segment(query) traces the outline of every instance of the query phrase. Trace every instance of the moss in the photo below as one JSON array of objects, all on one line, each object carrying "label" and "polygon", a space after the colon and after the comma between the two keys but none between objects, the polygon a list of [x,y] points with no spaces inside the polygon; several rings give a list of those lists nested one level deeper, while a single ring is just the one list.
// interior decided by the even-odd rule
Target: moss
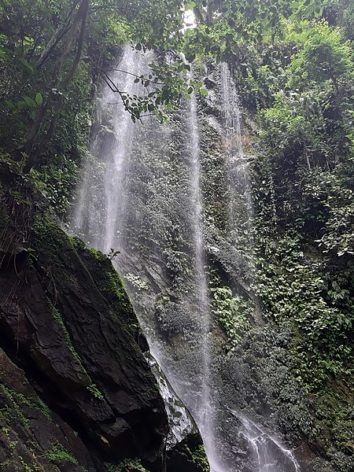
[{"label": "moss", "polygon": [[24,395],[2,384],[0,387],[3,393],[6,392],[5,396],[9,399],[10,397],[12,402],[14,401],[20,406],[24,405],[37,410],[41,412],[49,419],[51,419],[51,415],[50,411],[48,407],[40,398],[36,397],[30,397],[28,398]]},{"label": "moss", "polygon": [[[51,278],[51,274],[55,274],[55,280],[67,280],[70,275],[70,271],[67,266],[71,261],[73,256],[78,258],[99,291],[112,306],[114,313],[125,313],[121,320],[132,334],[136,334],[136,326],[130,326],[130,324],[136,324],[136,319],[133,310],[121,279],[113,267],[111,262],[106,255],[96,249],[87,247],[82,241],[75,237],[70,237],[56,224],[50,220],[50,215],[36,215],[33,227],[32,247],[34,258],[40,253],[40,261],[44,261],[47,265],[50,260],[50,265],[46,271],[46,275]],[[73,284],[77,284],[77,281],[72,280]]]},{"label": "moss", "polygon": [[11,389],[3,384],[0,384],[0,392],[3,397],[7,400],[7,405],[0,409],[0,414],[5,421],[6,419],[8,423],[11,424],[11,422],[18,421],[27,429],[31,426],[28,418],[24,414],[21,408],[22,399],[23,395],[21,396],[15,391]]},{"label": "moss", "polygon": [[52,462],[61,463],[65,462],[77,465],[78,463],[74,456],[69,453],[61,444],[57,443],[54,443],[45,453],[45,457]]},{"label": "moss", "polygon": [[44,243],[44,246],[40,248],[47,251],[51,249],[55,251],[63,248],[67,246],[67,238],[62,237],[66,234],[55,224],[51,221],[47,215],[43,214],[37,214],[34,220],[34,223],[32,228],[35,236],[35,241]]},{"label": "moss", "polygon": [[183,444],[179,449],[179,455],[185,458],[185,463],[193,463],[196,471],[201,472],[210,472],[210,468],[209,463],[207,459],[204,447],[205,446],[199,445],[195,448],[190,448],[187,444]]},{"label": "moss", "polygon": [[103,394],[98,388],[96,384],[92,383],[87,388],[87,389],[94,397],[95,398],[99,400],[103,400],[104,399],[104,395]]},{"label": "moss", "polygon": [[64,339],[69,350],[73,357],[77,363],[81,368],[82,372],[87,376],[87,380],[91,382],[86,388],[89,393],[95,398],[99,400],[103,400],[105,395],[100,391],[95,383],[93,383],[88,373],[83,365],[80,357],[78,353],[75,349],[72,343],[69,333],[61,316],[59,311],[52,305],[52,314],[55,321],[60,327],[62,331]]},{"label": "moss", "polygon": [[126,459],[117,464],[106,464],[107,472],[150,472],[145,468],[144,468],[139,459]]},{"label": "moss", "polygon": [[135,337],[137,330],[137,321],[123,283],[122,279],[112,265],[111,260],[104,254],[96,249],[87,247],[81,240],[73,237],[73,244],[79,258],[83,260],[87,269],[91,275],[97,288],[100,292],[113,308],[113,312],[125,316],[120,316],[120,321],[123,322],[128,331]]},{"label": "moss", "polygon": [[62,318],[59,311],[52,305],[51,304],[52,314],[52,315],[55,321],[60,328],[63,334],[63,337],[68,348],[70,352],[75,360],[86,374],[87,375],[86,371],[83,365],[80,357],[73,345],[68,331]]},{"label": "moss", "polygon": [[52,279],[54,272],[56,280],[66,280],[69,276],[69,272],[63,261],[63,257],[58,257],[58,255],[63,256],[67,253],[73,251],[73,245],[72,240],[58,225],[51,221],[49,215],[43,214],[39,214],[34,218],[34,222],[32,228],[32,236],[30,242],[34,260],[40,259],[40,261],[50,261],[46,268],[46,275]]},{"label": "moss", "polygon": [[6,389],[11,390],[11,392],[12,398],[16,399],[16,400],[20,405],[24,405],[37,410],[41,412],[45,416],[49,419],[51,419],[51,413],[48,407],[40,398],[34,397],[30,397],[28,398],[24,395],[8,388]]},{"label": "moss", "polygon": [[119,276],[118,273],[113,270],[107,270],[104,275],[106,278],[106,283],[103,289],[108,292],[112,292],[118,296],[120,300],[123,304],[129,304],[129,301],[124,288],[123,285],[122,281]]},{"label": "moss", "polygon": [[200,467],[201,472],[209,472],[210,468],[205,449],[203,445],[200,445],[192,452],[193,462],[199,465]]},{"label": "moss", "polygon": [[187,470],[191,470],[197,472],[210,472],[210,466],[206,454],[205,449],[201,441],[199,434],[195,434],[186,437],[183,441],[177,444],[172,450],[167,453],[167,470],[178,471],[185,466]]},{"label": "moss", "polygon": [[88,247],[87,249],[90,254],[99,262],[103,262],[108,258],[102,252],[92,247]]},{"label": "moss", "polygon": [[34,472],[38,470],[38,467],[27,464],[21,456],[18,456],[18,459],[21,464],[23,467],[23,472]]},{"label": "moss", "polygon": [[72,243],[75,250],[76,250],[79,257],[83,257],[88,268],[93,277],[98,288],[106,298],[110,301],[111,297],[118,297],[121,303],[122,304],[129,308],[130,304],[122,281],[119,275],[114,269],[110,260],[104,253],[94,248],[86,246],[84,242],[77,238],[72,238]]}]

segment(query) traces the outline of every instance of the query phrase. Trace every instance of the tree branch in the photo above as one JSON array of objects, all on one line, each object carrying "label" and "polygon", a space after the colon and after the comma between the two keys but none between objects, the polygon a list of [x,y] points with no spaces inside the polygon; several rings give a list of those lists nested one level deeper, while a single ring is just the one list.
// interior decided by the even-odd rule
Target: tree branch
[{"label": "tree branch", "polygon": [[48,43],[37,62],[36,65],[38,69],[42,67],[49,57],[51,53],[63,37],[69,32],[73,25],[74,21],[73,22],[75,11],[80,0],[75,0],[73,5],[62,25],[56,31]]}]

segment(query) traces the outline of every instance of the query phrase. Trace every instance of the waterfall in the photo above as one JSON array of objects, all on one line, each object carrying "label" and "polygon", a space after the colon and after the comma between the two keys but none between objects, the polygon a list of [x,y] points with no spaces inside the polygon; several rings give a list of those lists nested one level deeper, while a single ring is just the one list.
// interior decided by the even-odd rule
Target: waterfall
[{"label": "waterfall", "polygon": [[[71,221],[72,230],[92,246],[114,256],[113,261],[123,279],[141,326],[148,341],[151,353],[167,378],[167,383],[160,383],[161,391],[168,395],[171,387],[191,413],[201,433],[213,472],[239,472],[234,444],[235,438],[242,433],[248,444],[248,452],[261,451],[264,443],[272,455],[277,450],[288,456],[278,442],[254,438],[247,422],[235,417],[228,405],[229,399],[233,397],[232,386],[224,385],[219,381],[222,368],[213,354],[214,347],[210,333],[213,329],[209,297],[206,252],[207,229],[204,216],[203,182],[201,143],[203,137],[196,96],[182,102],[180,108],[171,114],[169,124],[160,124],[151,116],[143,118],[143,122],[134,124],[117,94],[105,86],[97,92],[95,124],[92,131],[92,145],[84,166]],[[247,158],[243,150],[240,113],[236,91],[227,67],[222,66],[220,88],[222,107],[224,150],[228,171],[228,232],[227,249],[236,261],[236,268],[248,288],[252,265],[244,255],[251,238],[252,206]],[[141,84],[135,83],[135,76],[149,75],[153,54],[138,52],[126,45],[111,77],[121,90],[131,95],[149,93]],[[270,468],[271,461],[250,470],[254,472],[280,472],[279,468]],[[299,470],[285,462],[286,466],[281,472],[294,472]],[[181,432],[189,425],[187,420],[176,430]],[[231,389],[231,394],[226,395],[226,389]]]},{"label": "waterfall", "polygon": [[254,272],[254,266],[252,258],[253,247],[252,224],[254,216],[249,170],[250,160],[245,154],[241,129],[241,112],[236,87],[230,73],[227,63],[221,63],[220,68],[221,96],[222,119],[224,130],[224,147],[227,164],[228,195],[227,230],[228,234],[227,238],[237,259],[238,273],[249,290]]},{"label": "waterfall", "polygon": [[[201,432],[208,454],[215,457],[209,382],[209,335],[210,313],[204,245],[199,133],[196,95],[183,102],[179,111],[171,115],[170,124],[162,125],[150,117],[135,125],[115,94],[106,85],[98,93],[96,125],[93,133],[91,151],[85,164],[71,223],[73,231],[95,247],[106,253],[119,252],[114,262],[123,277],[135,310],[149,343],[151,353],[162,369],[171,385],[191,412]],[[121,89],[130,94],[144,94],[144,88],[134,83],[134,75],[149,74],[152,55],[135,52],[127,45],[111,78]]]},{"label": "waterfall", "polygon": [[209,294],[207,273],[205,255],[205,245],[203,225],[203,205],[201,179],[200,146],[200,141],[198,121],[197,99],[194,93],[189,101],[189,109],[187,115],[187,122],[190,136],[191,172],[191,205],[194,210],[192,215],[193,221],[193,229],[195,260],[196,292],[196,302],[199,308],[201,327],[200,329],[202,358],[201,373],[202,378],[201,385],[201,393],[195,411],[198,425],[202,435],[211,467],[213,472],[221,471],[217,458],[216,444],[216,440],[214,432],[214,413],[212,403],[212,395],[211,388],[212,380],[209,337],[211,326],[211,319]]},{"label": "waterfall", "polygon": [[[254,276],[255,269],[253,257],[253,247],[254,243],[252,235],[254,215],[249,169],[249,159],[244,150],[241,128],[241,113],[236,86],[231,76],[229,66],[225,63],[221,63],[220,68],[221,98],[221,105],[223,129],[223,135],[228,182],[228,221],[227,228],[229,241],[236,261],[238,276],[243,279],[242,286],[247,288],[248,295],[254,300],[254,321],[259,324],[263,323],[261,312],[257,299],[252,292],[251,288]],[[282,446],[276,439],[268,434],[258,425],[245,416],[231,411],[232,415],[240,421],[239,432],[247,441],[256,458],[257,472],[282,472],[286,471],[299,472],[300,468],[293,454]]]},{"label": "waterfall", "polygon": [[240,432],[246,439],[250,443],[255,455],[258,468],[258,472],[281,472],[290,470],[294,472],[300,472],[300,468],[292,453],[281,445],[278,440],[268,434],[258,425],[243,416],[240,416],[242,427]]},{"label": "waterfall", "polygon": [[195,257],[196,297],[196,303],[199,308],[201,316],[201,332],[203,340],[202,369],[202,392],[201,399],[197,408],[201,411],[198,412],[199,421],[205,423],[207,415],[207,411],[206,407],[209,398],[208,387],[206,380],[209,372],[209,360],[208,339],[210,311],[208,292],[208,284],[205,267],[204,246],[202,212],[203,212],[200,176],[200,154],[198,121],[197,108],[197,102],[194,93],[189,103],[188,126],[190,130],[191,156],[191,205],[194,210],[192,215],[193,221],[193,233]]},{"label": "waterfall", "polygon": [[[132,126],[132,120],[124,108],[119,96],[106,85],[97,98],[97,111],[96,122],[100,125],[94,134],[94,138],[91,147],[91,157],[86,164],[82,183],[79,190],[78,200],[74,209],[73,226],[90,244],[106,254],[112,249],[121,249],[122,244],[121,231],[121,224],[124,218],[124,211],[126,199],[125,183],[126,168],[129,163],[129,157],[132,147],[133,137],[138,127]],[[142,56],[129,47],[125,47],[119,65],[119,69],[113,70],[112,81],[119,84],[121,90],[128,94],[132,95],[138,91],[138,86],[134,82],[134,76],[130,74],[140,75],[142,64]],[[102,159],[99,163],[95,160],[99,155]],[[108,111],[111,111],[110,117],[104,116]],[[95,187],[98,179],[100,188]]]}]

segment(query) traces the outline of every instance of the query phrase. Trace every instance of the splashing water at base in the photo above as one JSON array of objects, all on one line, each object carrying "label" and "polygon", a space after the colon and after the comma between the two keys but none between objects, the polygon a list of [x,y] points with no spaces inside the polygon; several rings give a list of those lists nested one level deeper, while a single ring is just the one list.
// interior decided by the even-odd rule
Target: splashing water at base
[{"label": "splashing water at base", "polygon": [[258,425],[242,415],[238,417],[241,421],[242,425],[240,432],[251,445],[256,457],[258,466],[257,472],[282,472],[285,470],[291,472],[299,472],[300,468],[295,458],[290,450],[286,449],[273,437],[269,435]]}]

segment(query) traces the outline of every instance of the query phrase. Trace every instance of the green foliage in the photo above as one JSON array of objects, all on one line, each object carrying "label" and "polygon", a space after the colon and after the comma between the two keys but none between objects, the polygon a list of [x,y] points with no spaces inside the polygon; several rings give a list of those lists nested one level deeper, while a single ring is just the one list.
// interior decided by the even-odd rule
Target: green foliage
[{"label": "green foliage", "polygon": [[290,33],[286,39],[296,45],[298,52],[294,54],[288,69],[289,77],[289,87],[295,89],[304,89],[309,88],[309,81],[320,83],[330,80],[337,88],[339,85],[339,81],[349,80],[351,75],[352,68],[350,42],[344,40],[340,30],[331,27],[324,21],[315,24],[306,22],[296,26],[295,31]]},{"label": "green foliage", "polygon": [[205,472],[209,472],[210,471],[210,467],[206,454],[205,449],[203,445],[199,445],[193,452],[193,459],[196,464],[200,467],[201,471]]},{"label": "green foliage", "polygon": [[[293,341],[288,349],[296,362],[297,374],[308,389],[321,391],[329,378],[349,378],[352,355],[350,347],[354,293],[353,280],[354,225],[352,101],[353,90],[352,33],[348,27],[354,11],[348,0],[303,0],[260,2],[246,1],[196,1],[200,22],[198,28],[188,31],[185,38],[186,56],[191,59],[204,60],[211,58],[228,62],[236,83],[242,104],[252,113],[259,129],[252,138],[254,142],[252,173],[255,220],[254,238],[257,255],[257,280],[253,288],[263,304],[264,316],[277,323],[290,323],[293,330]],[[232,345],[236,346],[248,329],[247,322],[250,318],[246,307],[226,289],[220,288],[214,294],[214,310]],[[208,3],[208,13],[201,8]]]},{"label": "green foliage", "polygon": [[34,186],[49,202],[58,216],[63,217],[67,212],[72,200],[72,196],[78,175],[78,166],[75,161],[67,157],[68,155],[65,153],[61,155],[54,155],[46,164],[42,166],[40,170],[35,169],[31,169],[30,178]]},{"label": "green foliage", "polygon": [[[347,0],[322,2],[318,0],[267,1],[259,2],[244,0],[236,2],[231,0],[223,2],[213,1],[208,3],[209,13],[206,19],[202,10],[199,15],[204,19],[196,30],[187,31],[185,45],[187,57],[212,57],[229,62],[235,74],[243,103],[255,109],[270,105],[275,92],[285,89],[289,84],[287,78],[291,81],[292,92],[296,89],[295,84],[296,80],[299,89],[308,88],[308,81],[318,81],[322,83],[324,79],[332,81],[335,87],[342,87],[344,80],[350,81],[352,66],[350,44],[347,40],[349,33],[344,26],[353,13],[353,9]],[[292,59],[291,69],[286,69]],[[200,0],[199,4],[206,3]]]},{"label": "green foliage", "polygon": [[52,462],[61,464],[62,463],[69,463],[74,465],[78,465],[77,461],[72,454],[71,454],[59,443],[54,443],[45,453],[46,458]]},{"label": "green foliage", "polygon": [[345,287],[347,282],[346,277],[334,279],[328,276],[326,272],[326,265],[316,252],[305,254],[301,248],[301,242],[298,237],[290,234],[279,240],[266,239],[265,254],[258,258],[258,279],[255,287],[264,304],[265,315],[278,322],[290,319],[297,334],[291,348],[298,365],[298,374],[310,389],[320,387],[329,375],[344,375],[349,377],[351,373],[350,365],[353,355],[349,342],[350,334],[354,320],[352,314],[352,302]]},{"label": "green foliage", "polygon": [[311,178],[307,179],[305,183],[304,190],[305,194],[316,208],[318,213],[315,217],[323,219],[323,226],[321,232],[321,238],[316,241],[324,253],[335,252],[339,257],[346,254],[354,255],[354,192],[344,184],[348,177],[346,173],[341,170],[337,173],[329,172],[315,172],[311,173]]},{"label": "green foliage", "polygon": [[25,149],[27,157],[27,169],[35,166],[37,170],[45,164],[44,176],[37,176],[42,185],[42,190],[50,194],[54,206],[59,213],[63,213],[67,205],[67,195],[71,190],[74,178],[66,174],[62,181],[62,192],[57,189],[57,196],[49,181],[62,178],[55,175],[55,168],[70,168],[69,160],[78,164],[87,146],[91,100],[93,92],[93,81],[97,82],[108,69],[108,63],[115,59],[119,46],[128,42],[136,45],[137,49],[158,48],[161,56],[167,53],[173,55],[175,60],[168,65],[155,64],[151,77],[143,80],[145,86],[156,84],[142,97],[130,97],[117,87],[118,92],[133,120],[140,119],[142,113],[154,112],[163,120],[162,105],[170,107],[192,88],[180,74],[186,65],[174,52],[181,40],[182,10],[183,0],[143,0],[129,3],[119,0],[100,1],[79,0],[75,2],[68,0],[58,3],[37,1],[17,0],[13,2],[2,2],[0,8],[0,68],[2,72],[0,83],[0,99],[4,105],[0,110],[0,132],[5,150],[15,154],[18,149]]},{"label": "green foliage", "polygon": [[132,284],[136,289],[140,290],[144,290],[148,289],[148,285],[146,281],[145,281],[140,277],[136,275],[130,273],[126,275],[126,280]]},{"label": "green foliage", "polygon": [[49,419],[51,419],[51,413],[47,405],[38,397],[30,396],[26,397],[26,396],[20,393],[10,389],[6,388],[8,393],[17,403],[21,407],[27,406],[35,409],[39,411],[43,414]]},{"label": "green foliage", "polygon": [[98,388],[96,384],[92,383],[87,388],[87,389],[94,397],[95,398],[99,400],[103,400],[104,399],[104,395],[103,394]]},{"label": "green foliage", "polygon": [[142,465],[139,459],[125,459],[117,465],[109,464],[105,465],[107,466],[107,471],[110,472],[149,472]]},{"label": "green foliage", "polygon": [[69,351],[75,362],[85,374],[88,378],[88,375],[83,365],[80,357],[73,345],[68,331],[60,313],[54,306],[51,306],[52,316],[55,322],[61,331],[64,340],[67,348]]},{"label": "green foliage", "polygon": [[214,315],[224,330],[227,336],[227,349],[232,350],[236,347],[245,334],[250,328],[254,308],[251,302],[237,295],[233,296],[231,289],[227,287],[219,287],[212,289],[213,297],[212,306]]},{"label": "green foliage", "polygon": [[0,411],[0,419],[9,423],[9,425],[13,421],[19,422],[24,428],[28,429],[30,426],[30,422],[27,416],[23,412],[21,406],[23,404],[23,400],[22,396],[19,397],[17,392],[11,389],[4,384],[0,384],[0,390],[1,396],[6,400],[5,404],[1,406]]},{"label": "green foliage", "polygon": [[[147,89],[145,95],[130,95],[125,92],[121,92],[118,86],[112,82],[108,74],[105,74],[105,80],[107,84],[113,91],[119,95],[122,100],[126,110],[130,114],[133,121],[139,120],[148,114],[154,114],[162,122],[168,119],[166,112],[174,110],[179,103],[182,97],[189,97],[193,92],[207,95],[207,92],[200,82],[187,77],[186,74],[190,69],[190,65],[185,63],[178,53],[168,52],[166,61],[161,61],[150,64],[151,73],[147,75],[137,75],[135,79],[135,83],[140,83]],[[140,50],[142,45],[138,44],[136,47]]]},{"label": "green foliage", "polygon": [[[346,377],[350,376],[350,332],[353,321],[352,313],[353,301],[352,271],[350,261],[345,259],[341,262],[338,257],[351,257],[354,249],[353,232],[354,225],[353,212],[354,206],[351,135],[352,121],[350,112],[351,79],[353,72],[350,46],[342,29],[330,25],[323,17],[325,9],[316,12],[318,21],[292,21],[291,16],[284,25],[282,37],[273,47],[277,60],[262,70],[266,79],[250,66],[252,79],[256,85],[261,76],[261,89],[266,82],[267,94],[263,96],[257,88],[253,88],[257,95],[256,106],[259,110],[256,118],[260,126],[257,145],[258,155],[253,171],[256,211],[256,244],[258,252],[258,280],[255,288],[264,304],[265,314],[278,322],[290,319],[295,333],[291,350],[298,367],[297,372],[309,389],[321,389],[329,376]],[[250,59],[267,61],[267,54],[258,52]],[[265,44],[262,51],[269,51],[269,45]],[[276,80],[270,79],[278,71]],[[253,83],[248,81],[246,87]]]}]

